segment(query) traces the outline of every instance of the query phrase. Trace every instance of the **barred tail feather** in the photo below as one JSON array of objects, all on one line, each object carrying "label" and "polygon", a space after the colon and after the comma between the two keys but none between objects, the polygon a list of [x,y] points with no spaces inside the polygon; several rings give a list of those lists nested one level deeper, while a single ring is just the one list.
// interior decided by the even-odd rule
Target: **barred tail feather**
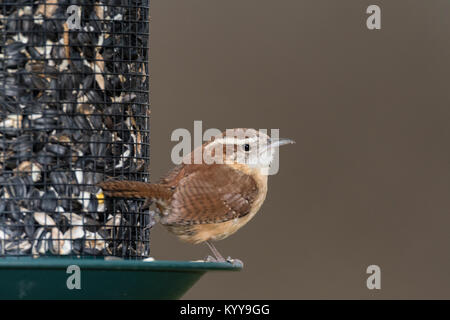
[{"label": "barred tail feather", "polygon": [[172,190],[168,187],[163,185],[157,184],[152,184],[144,182],[132,181],[106,181],[99,184],[99,186],[103,191],[106,196],[113,197],[135,198],[156,199],[170,199],[172,195]]}]

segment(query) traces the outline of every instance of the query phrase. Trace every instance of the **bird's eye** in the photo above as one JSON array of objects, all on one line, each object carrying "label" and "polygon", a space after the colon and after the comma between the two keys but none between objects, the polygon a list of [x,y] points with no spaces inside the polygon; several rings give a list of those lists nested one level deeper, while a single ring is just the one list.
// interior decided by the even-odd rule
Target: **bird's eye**
[{"label": "bird's eye", "polygon": [[247,153],[250,149],[250,145],[248,144],[244,144],[244,146],[243,146],[245,151],[247,151]]}]

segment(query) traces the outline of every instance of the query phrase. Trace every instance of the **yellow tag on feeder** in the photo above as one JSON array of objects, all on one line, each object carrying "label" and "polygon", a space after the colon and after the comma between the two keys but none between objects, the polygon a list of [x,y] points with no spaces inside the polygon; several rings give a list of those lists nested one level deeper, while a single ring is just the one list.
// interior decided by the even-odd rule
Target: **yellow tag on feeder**
[{"label": "yellow tag on feeder", "polygon": [[105,193],[101,192],[96,195],[96,196],[98,200],[99,205],[100,204],[103,204],[104,202],[104,194]]}]

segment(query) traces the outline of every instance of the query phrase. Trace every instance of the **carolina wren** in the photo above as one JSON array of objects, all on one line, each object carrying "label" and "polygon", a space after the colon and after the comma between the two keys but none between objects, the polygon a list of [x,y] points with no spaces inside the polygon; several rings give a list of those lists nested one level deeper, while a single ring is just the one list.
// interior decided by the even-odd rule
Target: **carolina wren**
[{"label": "carolina wren", "polygon": [[[265,199],[267,191],[267,180],[270,165],[274,158],[276,148],[282,145],[295,142],[289,139],[271,139],[268,135],[253,129],[232,129],[224,132],[195,150],[185,157],[183,163],[175,167],[156,184],[133,181],[107,181],[99,184],[107,197],[144,198],[148,201],[155,202],[159,211],[160,223],[177,236],[183,241],[195,244],[206,242],[215,256],[216,261],[224,262],[225,260],[211,242],[223,239],[231,235],[246,224],[259,210]],[[201,151],[202,163],[195,162],[195,153]],[[217,161],[206,161],[207,156]]]}]

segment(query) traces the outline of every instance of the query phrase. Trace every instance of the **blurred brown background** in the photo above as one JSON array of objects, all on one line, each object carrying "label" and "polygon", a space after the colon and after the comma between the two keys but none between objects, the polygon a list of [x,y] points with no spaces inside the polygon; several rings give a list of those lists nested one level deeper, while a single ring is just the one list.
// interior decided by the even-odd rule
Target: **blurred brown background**
[{"label": "blurred brown background", "polygon": [[[177,128],[193,129],[193,120],[203,120],[204,129],[241,127],[280,128],[280,136],[296,139],[297,145],[282,147],[280,155],[280,173],[269,178],[269,192],[266,202],[255,219],[233,236],[216,244],[222,254],[239,258],[245,262],[245,269],[239,273],[209,273],[186,294],[185,298],[199,299],[220,298],[228,299],[383,298],[450,298],[450,125],[450,1],[420,1],[250,0],[153,0],[151,6],[151,40],[152,146],[151,173],[154,181],[171,167],[170,152],[175,143],[170,141],[170,133]],[[152,233],[152,255],[157,259],[196,260],[209,254],[207,247],[183,244],[159,225]],[[370,32],[366,27],[366,8],[371,4],[380,5],[382,12],[382,30]],[[381,290],[367,290],[366,285],[366,267],[372,263],[382,267]]]}]

